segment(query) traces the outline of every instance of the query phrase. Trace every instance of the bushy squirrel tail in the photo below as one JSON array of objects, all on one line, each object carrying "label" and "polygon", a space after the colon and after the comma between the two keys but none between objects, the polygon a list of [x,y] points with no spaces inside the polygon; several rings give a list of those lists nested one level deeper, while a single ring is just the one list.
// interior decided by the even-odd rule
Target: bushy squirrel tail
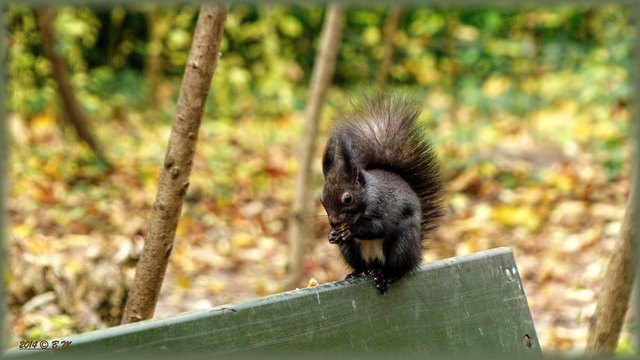
[{"label": "bushy squirrel tail", "polygon": [[421,110],[410,98],[386,93],[376,93],[363,96],[362,101],[357,103],[352,101],[351,109],[341,114],[337,120],[334,134],[340,135],[335,141],[347,141],[349,144],[340,144],[348,147],[356,157],[355,161],[366,170],[379,169],[396,173],[404,179],[417,194],[421,204],[422,220],[422,237],[425,238],[437,225],[439,219],[443,216],[442,197],[442,180],[436,155],[427,137],[425,128],[416,122]]}]

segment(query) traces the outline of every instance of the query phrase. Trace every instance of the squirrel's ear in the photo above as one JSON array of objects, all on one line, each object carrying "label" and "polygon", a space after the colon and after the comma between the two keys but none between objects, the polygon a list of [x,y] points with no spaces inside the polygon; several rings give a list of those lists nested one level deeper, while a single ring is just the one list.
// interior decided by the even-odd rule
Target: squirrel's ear
[{"label": "squirrel's ear", "polygon": [[342,162],[343,170],[350,182],[359,185],[364,185],[364,174],[362,169],[358,166],[358,162],[356,158],[348,144],[344,140],[341,143],[341,148]]},{"label": "squirrel's ear", "polygon": [[355,181],[356,185],[361,186],[365,185],[365,181],[364,172],[358,167],[356,167],[355,170]]},{"label": "squirrel's ear", "polygon": [[326,176],[329,171],[333,166],[336,152],[335,142],[333,138],[330,138],[326,145],[322,160],[322,164],[323,174]]}]

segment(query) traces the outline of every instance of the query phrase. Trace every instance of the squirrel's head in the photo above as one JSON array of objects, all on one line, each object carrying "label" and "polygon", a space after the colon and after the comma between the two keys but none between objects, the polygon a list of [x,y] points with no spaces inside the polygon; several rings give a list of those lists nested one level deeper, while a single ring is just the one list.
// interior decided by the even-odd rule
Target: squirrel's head
[{"label": "squirrel's head", "polygon": [[363,169],[359,167],[348,142],[340,137],[329,141],[323,157],[323,170],[325,182],[320,200],[327,213],[329,218],[329,222],[332,227],[350,225],[355,223],[367,204],[363,201],[365,181]]}]

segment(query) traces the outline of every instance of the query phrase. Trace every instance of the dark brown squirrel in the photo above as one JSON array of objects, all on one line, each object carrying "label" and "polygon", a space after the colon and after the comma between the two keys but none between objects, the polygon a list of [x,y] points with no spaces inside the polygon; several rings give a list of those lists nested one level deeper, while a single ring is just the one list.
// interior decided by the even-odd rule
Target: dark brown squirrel
[{"label": "dark brown squirrel", "polygon": [[442,183],[437,159],[424,130],[416,121],[421,109],[406,97],[381,93],[364,96],[362,101],[337,117],[335,126],[327,141],[322,164],[325,181],[321,201],[327,213],[331,228],[328,237],[330,242],[338,245],[345,260],[355,270],[346,277],[372,275],[380,293],[386,294],[392,283],[420,267],[425,237],[437,227],[438,221],[443,215],[442,198]]}]

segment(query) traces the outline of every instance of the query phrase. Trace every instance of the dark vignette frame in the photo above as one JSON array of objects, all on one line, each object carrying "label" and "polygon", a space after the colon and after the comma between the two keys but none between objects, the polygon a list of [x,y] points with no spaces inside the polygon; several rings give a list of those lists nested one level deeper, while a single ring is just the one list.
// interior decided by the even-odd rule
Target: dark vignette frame
[{"label": "dark vignette frame", "polygon": [[[6,293],[4,277],[7,257],[5,252],[8,247],[8,221],[5,202],[7,198],[8,178],[7,173],[9,157],[8,136],[8,130],[6,126],[6,82],[5,63],[7,51],[4,18],[7,2],[18,3],[25,5],[49,5],[53,4],[70,5],[118,5],[131,4],[131,0],[54,0],[50,1],[42,0],[6,0],[0,3],[0,28],[2,32],[0,39],[0,128],[0,269],[2,276],[0,280],[0,302],[2,306],[0,313],[0,332],[5,330]],[[512,7],[521,5],[576,4],[588,6],[608,4],[619,4],[634,5],[635,35],[635,48],[633,54],[633,68],[630,72],[632,77],[634,100],[632,108],[631,127],[631,135],[633,144],[633,152],[631,156],[633,162],[632,173],[632,186],[638,186],[640,174],[640,110],[637,93],[640,86],[640,3],[633,0],[606,0],[602,1],[592,0],[564,0],[560,1],[546,0],[533,1],[519,0],[421,0],[373,0],[377,3],[409,4],[425,6],[464,6],[483,5],[506,6]],[[323,0],[312,0],[302,1],[282,0],[276,1],[268,1],[284,4],[323,4],[327,2]],[[636,291],[640,286],[640,260],[639,251],[635,250],[636,270],[635,283]],[[343,0],[339,2],[347,5],[371,5],[372,0]],[[136,2],[153,2],[157,4],[175,5],[176,1],[164,0],[132,0]],[[636,215],[634,222],[637,230],[640,225],[640,203],[635,203]],[[636,231],[634,241],[635,249],[640,242],[640,231]],[[631,305],[637,309],[640,301],[639,295]],[[259,0],[242,1],[240,2],[257,4],[264,3]],[[640,330],[636,334],[635,343],[640,345]],[[0,336],[0,350],[4,349],[4,338]],[[179,3],[201,3],[190,0]],[[234,4],[240,1],[229,0],[228,3]],[[220,3],[222,1],[208,1]]]}]

